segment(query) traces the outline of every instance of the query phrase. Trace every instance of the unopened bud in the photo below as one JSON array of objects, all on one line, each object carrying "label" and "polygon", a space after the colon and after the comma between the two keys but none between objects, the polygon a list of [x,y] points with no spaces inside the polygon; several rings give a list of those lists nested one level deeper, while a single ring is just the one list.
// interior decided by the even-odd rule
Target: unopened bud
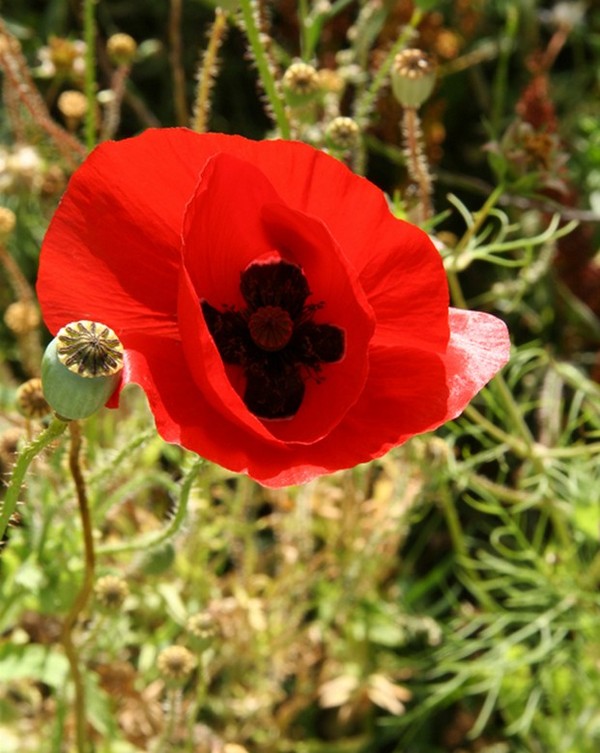
[{"label": "unopened bud", "polygon": [[107,45],[107,52],[112,62],[118,65],[128,65],[132,62],[137,50],[137,43],[131,36],[125,33],[117,33],[108,38]]},{"label": "unopened bud", "polygon": [[33,301],[23,300],[12,302],[7,307],[4,314],[4,320],[6,325],[15,335],[20,336],[24,335],[36,329],[39,325],[41,320],[39,311],[37,306]]},{"label": "unopened bud", "polygon": [[0,207],[0,238],[6,238],[12,233],[16,225],[16,217],[14,212],[10,209],[6,207]]}]

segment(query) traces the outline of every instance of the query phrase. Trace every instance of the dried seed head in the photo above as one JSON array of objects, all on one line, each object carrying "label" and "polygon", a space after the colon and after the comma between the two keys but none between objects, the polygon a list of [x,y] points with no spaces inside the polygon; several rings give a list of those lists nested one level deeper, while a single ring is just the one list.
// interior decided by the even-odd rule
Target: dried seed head
[{"label": "dried seed head", "polygon": [[66,185],[67,180],[63,169],[58,165],[50,165],[43,174],[40,189],[42,195],[50,197],[58,194],[62,194]]},{"label": "dried seed head", "polygon": [[10,209],[6,207],[0,207],[0,238],[7,238],[12,232],[16,225],[16,217],[14,212]]},{"label": "dried seed head", "polygon": [[18,387],[16,393],[16,401],[17,407],[21,414],[27,418],[32,419],[37,419],[45,417],[52,410],[44,397],[41,379],[36,377],[28,380]]},{"label": "dried seed head", "polygon": [[117,65],[128,65],[132,62],[137,50],[137,43],[131,36],[125,33],[115,33],[107,40],[107,52],[113,63]]},{"label": "dried seed head", "polygon": [[91,378],[114,375],[120,372],[123,366],[123,346],[113,330],[105,325],[95,322],[86,320],[82,320],[65,325],[57,334],[57,352],[58,360],[72,372],[80,376]]},{"label": "dried seed head", "polygon": [[129,588],[127,582],[118,576],[111,575],[107,575],[98,579],[95,585],[94,589],[98,602],[105,608],[109,610],[116,610],[120,608],[129,594]]},{"label": "dried seed head", "polygon": [[202,611],[189,617],[186,623],[186,628],[189,633],[200,640],[206,640],[214,637],[217,633],[217,627],[213,615],[208,611]]},{"label": "dried seed head", "polygon": [[289,103],[293,106],[300,106],[306,104],[312,100],[320,90],[320,83],[318,71],[312,65],[302,62],[296,62],[291,64],[284,74],[282,82],[285,93]]},{"label": "dried seed head", "polygon": [[76,59],[80,54],[76,44],[69,39],[57,37],[50,37],[49,42],[49,57],[57,72],[65,74],[71,72],[74,63]]},{"label": "dried seed head", "polygon": [[336,149],[350,149],[358,143],[360,132],[359,126],[355,121],[348,117],[339,116],[333,119],[328,125],[326,129],[326,136],[332,147]]},{"label": "dried seed head", "polygon": [[158,657],[157,662],[158,669],[164,679],[171,681],[182,682],[190,675],[196,664],[195,656],[186,648],[182,646],[170,646],[161,651]]},{"label": "dried seed head", "polygon": [[77,121],[81,120],[87,111],[88,107],[87,97],[82,92],[75,90],[66,90],[61,93],[57,101],[57,106],[59,110],[66,119],[70,121]]},{"label": "dried seed head", "polygon": [[7,428],[0,436],[0,465],[3,470],[11,468],[15,461],[18,451],[20,442],[24,435],[22,429],[16,426]]},{"label": "dried seed head", "polygon": [[20,336],[24,335],[36,329],[39,325],[41,320],[39,311],[37,305],[31,301],[23,300],[11,303],[6,309],[4,315],[4,320],[6,325],[15,335]]},{"label": "dried seed head", "polygon": [[425,102],[432,92],[435,83],[437,66],[431,57],[419,49],[407,49],[397,54],[392,65],[391,78],[393,93],[399,103],[405,108],[418,108]]}]

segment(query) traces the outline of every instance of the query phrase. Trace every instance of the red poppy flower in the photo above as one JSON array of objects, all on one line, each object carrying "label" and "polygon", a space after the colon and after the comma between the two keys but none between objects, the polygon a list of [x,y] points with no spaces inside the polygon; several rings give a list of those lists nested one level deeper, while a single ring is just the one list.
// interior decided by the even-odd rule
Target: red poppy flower
[{"label": "red poppy flower", "polygon": [[54,332],[71,320],[99,320],[119,334],[125,349],[124,385],[134,381],[146,392],[160,435],[234,471],[244,472],[268,486],[289,485],[375,458],[414,435],[433,429],[455,416],[508,359],[509,345],[505,324],[490,315],[449,309],[447,285],[439,255],[424,232],[392,217],[381,191],[334,159],[302,143],[279,141],[253,142],[240,137],[215,134],[200,135],[185,129],[162,129],[98,147],[73,176],[42,246],[38,290],[46,325]]}]

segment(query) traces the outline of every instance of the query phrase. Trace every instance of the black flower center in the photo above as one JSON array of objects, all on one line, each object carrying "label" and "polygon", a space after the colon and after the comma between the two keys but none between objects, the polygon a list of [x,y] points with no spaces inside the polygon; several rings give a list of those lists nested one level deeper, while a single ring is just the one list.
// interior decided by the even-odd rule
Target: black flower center
[{"label": "black flower center", "polygon": [[296,414],[304,397],[306,380],[312,377],[318,380],[322,364],[339,361],[343,357],[345,344],[344,332],[337,326],[313,322],[314,315],[324,304],[306,304],[310,291],[307,281],[300,267],[285,261],[253,263],[240,276],[240,290],[247,307],[239,312],[229,306],[220,311],[204,300],[201,305],[208,329],[224,362],[242,367],[246,382],[243,398],[249,410],[258,417],[268,419],[289,418]]}]

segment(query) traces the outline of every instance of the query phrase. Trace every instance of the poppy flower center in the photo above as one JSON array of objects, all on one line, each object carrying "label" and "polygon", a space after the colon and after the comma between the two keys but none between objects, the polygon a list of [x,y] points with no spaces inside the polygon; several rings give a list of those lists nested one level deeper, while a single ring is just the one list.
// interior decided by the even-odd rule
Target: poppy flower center
[{"label": "poppy flower center", "polygon": [[293,333],[293,321],[286,310],[278,306],[263,306],[251,315],[248,322],[248,328],[252,339],[262,350],[275,352],[286,346]]},{"label": "poppy flower center", "polygon": [[331,363],[341,360],[345,349],[345,337],[342,329],[333,325],[314,322],[314,314],[323,307],[324,303],[306,304],[311,292],[301,267],[284,261],[253,263],[240,276],[240,290],[247,307],[239,311],[227,306],[221,312],[205,300],[200,304],[208,329],[225,364],[242,367],[245,380],[243,399],[248,409],[260,418],[270,419],[290,418],[296,414],[303,402],[306,381],[311,378],[321,381],[322,364]]}]

